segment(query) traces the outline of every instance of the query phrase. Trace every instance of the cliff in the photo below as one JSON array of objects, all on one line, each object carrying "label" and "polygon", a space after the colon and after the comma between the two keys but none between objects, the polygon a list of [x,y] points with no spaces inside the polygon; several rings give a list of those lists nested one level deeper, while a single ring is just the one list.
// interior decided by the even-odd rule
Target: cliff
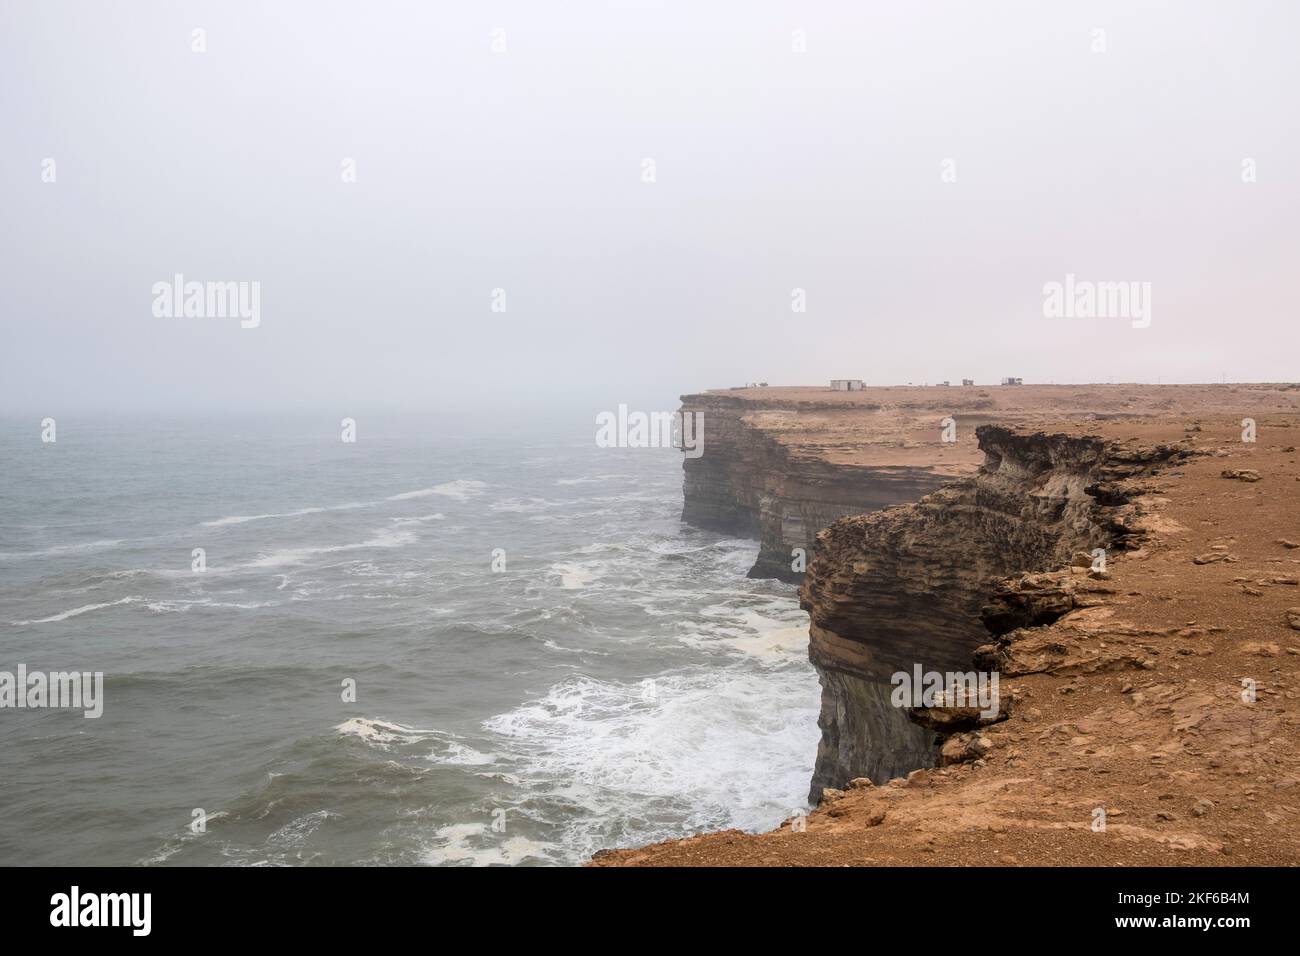
[{"label": "cliff", "polygon": [[[1299,861],[1300,723],[1290,704],[1300,693],[1300,544],[1290,530],[1300,526],[1296,437],[1300,432],[1300,392],[1295,385],[1054,386],[974,390],[879,389],[844,397],[813,389],[729,391],[685,398],[715,412],[732,436],[705,451],[724,460],[687,465],[687,519],[729,521],[726,531],[762,534],[762,496],[798,511],[819,457],[833,473],[846,463],[881,467],[877,443],[894,456],[928,454],[940,465],[969,464],[923,445],[942,406],[953,408],[959,437],[983,462],[913,503],[837,520],[819,534],[799,597],[810,615],[810,657],[822,679],[821,738],[807,822],[756,835],[730,831],[597,855],[596,865],[1133,864],[1295,863]],[[1002,701],[991,718],[954,708],[904,710],[888,701],[889,676],[920,663],[925,669],[1000,671]],[[1258,441],[1243,440],[1243,416],[1258,422]],[[1089,568],[1096,547],[1107,549],[1107,570]],[[838,410],[808,410],[803,401],[844,403]],[[871,419],[874,403],[894,424]]]},{"label": "cliff", "polygon": [[991,639],[981,614],[1008,575],[1067,567],[1076,552],[1130,546],[1133,534],[1126,528],[1139,487],[1130,481],[1185,453],[1173,446],[1160,445],[1135,451],[1096,438],[1038,434],[1023,435],[999,426],[981,426],[976,433],[986,460],[975,475],[957,481],[911,505],[841,520],[818,535],[816,552],[801,591],[801,606],[811,614],[809,655],[822,680],[821,740],[810,791],[814,804],[825,787],[837,788],[858,777],[887,780],[934,764],[938,753],[933,730],[915,723],[906,711],[890,703],[894,673],[969,671],[975,651]]},{"label": "cliff", "polygon": [[759,540],[759,553],[749,576],[775,578],[799,584],[819,532],[839,518],[914,501],[975,466],[976,460],[969,447],[940,441],[942,411],[934,409],[924,443],[883,431],[877,422],[898,423],[899,417],[881,416],[882,406],[876,403],[773,395],[788,390],[772,389],[758,400],[724,392],[682,396],[682,412],[701,414],[704,425],[704,453],[684,461],[684,520],[695,526]]}]

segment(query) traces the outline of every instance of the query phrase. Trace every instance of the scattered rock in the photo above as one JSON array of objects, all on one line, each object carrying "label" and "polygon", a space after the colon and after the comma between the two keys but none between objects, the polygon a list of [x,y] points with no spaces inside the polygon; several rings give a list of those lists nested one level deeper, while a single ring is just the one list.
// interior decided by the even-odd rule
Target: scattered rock
[{"label": "scattered rock", "polygon": [[830,803],[845,797],[845,791],[833,788],[823,788],[821,798],[821,803]]},{"label": "scattered rock", "polygon": [[1281,655],[1281,647],[1277,643],[1267,642],[1247,642],[1241,646],[1241,651],[1247,654],[1251,654],[1264,657],[1275,657]]},{"label": "scattered rock", "polygon": [[940,752],[940,762],[943,766],[959,763],[975,761],[982,757],[992,749],[992,742],[985,736],[973,733],[959,733],[948,738],[944,743]]},{"label": "scattered rock", "polygon": [[848,790],[854,790],[875,788],[873,783],[868,777],[858,777],[851,780],[848,784]]},{"label": "scattered rock", "polygon": [[1204,817],[1214,806],[1213,802],[1207,799],[1202,798],[1197,801],[1192,810],[1193,817]]},{"label": "scattered rock", "polygon": [[872,827],[881,825],[885,820],[887,812],[886,807],[882,804],[871,808],[866,818],[867,825]]},{"label": "scattered rock", "polygon": [[1260,481],[1262,477],[1257,471],[1249,469],[1224,469],[1221,474],[1221,478],[1237,480],[1248,482],[1256,482]]},{"label": "scattered rock", "polygon": [[1212,551],[1193,557],[1193,563],[1199,565],[1204,565],[1221,562],[1230,563],[1235,563],[1239,559],[1225,551]]},{"label": "scattered rock", "polygon": [[1276,543],[1281,544],[1284,548],[1291,549],[1300,549],[1300,543],[1295,542],[1288,539],[1283,538],[1277,540]]},{"label": "scattered rock", "polygon": [[1300,630],[1300,607],[1286,608],[1287,621],[1290,627],[1296,630]]}]

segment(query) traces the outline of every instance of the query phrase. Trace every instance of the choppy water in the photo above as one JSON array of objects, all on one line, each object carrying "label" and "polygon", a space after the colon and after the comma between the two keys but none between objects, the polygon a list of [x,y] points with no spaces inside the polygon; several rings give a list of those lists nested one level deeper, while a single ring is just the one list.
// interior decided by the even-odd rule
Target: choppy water
[{"label": "choppy water", "polygon": [[[816,745],[817,681],[806,659],[806,621],[789,586],[744,578],[758,546],[681,525],[681,457],[670,449],[598,449],[589,415],[541,427],[446,428],[444,423],[360,419],[357,444],[344,444],[331,420],[136,422],[80,421],[64,416],[54,444],[41,444],[37,421],[0,423],[0,669],[105,671],[105,715],[96,721],[68,711],[0,710],[0,864],[550,864],[579,862],[597,850],[725,827],[769,828],[803,805]],[[193,809],[207,813],[207,833],[189,832]],[[207,571],[191,570],[193,548],[206,550]],[[346,678],[356,680],[357,703],[341,700]],[[505,549],[505,571],[492,571],[493,549]]]}]

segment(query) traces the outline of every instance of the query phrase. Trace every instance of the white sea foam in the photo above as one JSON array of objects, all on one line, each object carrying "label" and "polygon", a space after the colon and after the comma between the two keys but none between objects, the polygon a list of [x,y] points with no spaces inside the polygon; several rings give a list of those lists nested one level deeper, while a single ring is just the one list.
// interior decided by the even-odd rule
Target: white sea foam
[{"label": "white sea foam", "polygon": [[29,620],[11,622],[13,626],[24,626],[28,625],[58,622],[62,621],[98,610],[111,607],[135,603],[143,598],[132,596],[109,602],[86,605],[57,613],[47,617]]},{"label": "white sea foam", "polygon": [[531,859],[541,862],[556,862],[551,855],[551,847],[520,836],[502,835],[491,831],[487,823],[461,823],[442,827],[433,833],[434,843],[427,847],[423,855],[423,862],[429,865],[466,865],[477,866],[500,865],[515,865]]},{"label": "white sea foam", "polygon": [[46,549],[28,552],[0,552],[0,559],[24,559],[86,553],[107,549],[122,544],[124,539],[103,539],[95,541],[55,546]]},{"label": "white sea foam", "polygon": [[761,631],[757,633],[724,639],[724,643],[745,653],[763,659],[773,661],[781,661],[801,658],[807,654],[809,633],[807,625]]},{"label": "white sea foam", "polygon": [[607,481],[625,479],[633,476],[623,474],[599,474],[595,475],[576,478],[564,478],[555,480],[555,484],[561,486],[569,486],[593,483],[598,483]]},{"label": "white sea foam", "polygon": [[369,502],[354,502],[330,506],[320,506],[308,507],[280,513],[269,513],[253,515],[229,516],[200,523],[202,527],[221,527],[268,519],[283,518],[288,518],[335,511],[352,510],[374,506],[380,502],[371,501]]},{"label": "white sea foam", "polygon": [[437,764],[460,766],[485,766],[493,763],[496,757],[483,753],[459,741],[452,735],[438,730],[414,728],[403,724],[378,718],[350,718],[334,728],[337,733],[361,739],[378,749],[386,751],[402,747],[418,747],[422,749],[432,743],[434,748],[424,753],[424,759]]},{"label": "white sea foam", "polygon": [[[559,793],[586,811],[568,838],[585,853],[606,844],[615,823],[622,842],[645,842],[706,828],[738,827],[749,831],[770,828],[804,805],[818,738],[819,686],[812,666],[792,664],[774,670],[746,665],[656,676],[652,685],[574,677],[554,686],[546,696],[486,721],[485,728],[501,737],[500,749],[529,792],[538,789]],[[680,820],[666,829],[641,820],[648,799],[670,807]]]},{"label": "white sea foam", "polygon": [[480,493],[487,485],[482,482],[462,479],[427,488],[396,494],[383,499],[352,502],[326,506],[312,506],[281,512],[227,516],[200,523],[205,527],[222,527],[270,519],[290,518],[322,513],[370,508],[389,502],[416,499],[433,495],[439,495],[461,499]]},{"label": "white sea foam", "polygon": [[267,837],[267,846],[279,849],[297,849],[325,823],[329,820],[342,816],[329,810],[318,810],[303,815],[282,826]]},{"label": "white sea foam", "polygon": [[398,548],[415,540],[415,535],[408,531],[401,531],[390,529],[381,529],[365,541],[343,545],[293,548],[260,554],[256,559],[238,566],[242,569],[262,569],[304,563],[319,555],[339,553],[376,548]]},{"label": "white sea foam", "polygon": [[278,602],[251,602],[247,603],[229,602],[222,602],[209,599],[198,600],[165,600],[146,603],[147,609],[156,613],[184,613],[195,607],[214,608],[225,608],[247,610],[277,606]]},{"label": "white sea foam", "polygon": [[579,589],[590,585],[596,577],[596,562],[586,563],[557,563],[550,566],[550,571],[560,577],[562,587],[566,589]]},{"label": "white sea foam", "polygon": [[516,513],[523,514],[534,513],[556,507],[563,506],[565,502],[551,501],[541,498],[532,497],[528,498],[512,498],[492,503],[489,507],[490,511],[497,513]]},{"label": "white sea foam", "polygon": [[403,517],[396,517],[389,519],[392,523],[400,527],[413,526],[423,524],[434,521],[444,520],[445,516],[441,513],[428,514],[430,515]]},{"label": "white sea foam", "polygon": [[449,740],[446,744],[446,752],[441,754],[436,751],[430,753],[428,759],[440,764],[471,766],[485,766],[494,763],[496,759],[493,755],[485,754],[468,746]]},{"label": "white sea foam", "polygon": [[390,496],[387,501],[401,501],[415,499],[430,496],[443,496],[461,500],[480,494],[486,489],[487,484],[481,481],[466,479],[457,479],[435,486]]},{"label": "white sea foam", "polygon": [[411,743],[422,740],[436,733],[435,731],[422,730],[377,718],[350,718],[335,727],[336,732],[345,736],[354,736],[376,745]]}]

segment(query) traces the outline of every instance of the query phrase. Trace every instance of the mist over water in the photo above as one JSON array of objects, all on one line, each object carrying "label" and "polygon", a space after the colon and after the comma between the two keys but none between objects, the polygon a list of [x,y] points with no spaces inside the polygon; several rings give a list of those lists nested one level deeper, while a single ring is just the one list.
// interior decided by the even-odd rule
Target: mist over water
[{"label": "mist over water", "polygon": [[[509,421],[358,416],[358,441],[342,443],[337,418],[59,421],[58,442],[44,445],[30,420],[0,423],[0,667],[105,672],[104,715],[89,721],[78,711],[9,710],[0,715],[8,787],[0,791],[0,859],[38,864],[551,864],[579,862],[597,850],[729,827],[770,828],[803,805],[817,740],[818,684],[806,657],[806,620],[789,585],[745,579],[758,545],[681,525],[681,455],[670,449],[596,448],[593,410]],[[207,814],[206,834],[188,830],[196,807]],[[356,680],[357,703],[343,703],[341,682]],[[191,570],[194,548],[204,548],[207,570]],[[504,549],[505,571],[492,571],[494,549]]]}]

